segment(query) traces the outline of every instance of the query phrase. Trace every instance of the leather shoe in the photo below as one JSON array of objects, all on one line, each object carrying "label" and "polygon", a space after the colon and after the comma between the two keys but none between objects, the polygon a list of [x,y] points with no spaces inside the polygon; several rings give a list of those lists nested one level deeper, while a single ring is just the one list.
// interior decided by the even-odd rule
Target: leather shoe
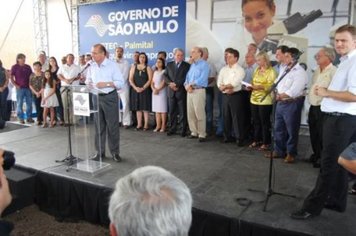
[{"label": "leather shoe", "polygon": [[315,163],[317,159],[315,154],[311,154],[308,160],[310,163]]},{"label": "leather shoe", "polygon": [[248,141],[246,140],[239,140],[237,145],[239,146],[237,147],[243,147],[247,145],[248,143]]},{"label": "leather shoe", "polygon": [[313,168],[320,168],[321,166],[320,160],[317,161],[313,163]]},{"label": "leather shoe", "polygon": [[324,206],[324,208],[335,211],[340,212],[344,212],[345,210],[346,209],[342,209],[338,206],[334,204],[325,203]]},{"label": "leather shoe", "polygon": [[280,156],[277,152],[273,151],[272,154],[269,152],[263,156],[267,157],[265,158],[274,158],[274,159],[278,158],[282,158],[282,156]]},{"label": "leather shoe", "polygon": [[120,156],[118,155],[120,154],[113,154],[113,160],[117,162],[121,162],[122,160]]},{"label": "leather shoe", "polygon": [[207,139],[203,137],[199,137],[198,140],[200,142],[205,142],[206,140]]},{"label": "leather shoe", "polygon": [[173,131],[168,131],[167,134],[167,136],[171,136],[175,134],[175,132]]},{"label": "leather shoe", "polygon": [[348,194],[352,195],[356,195],[356,189],[353,189],[353,188],[349,190],[348,193]]},{"label": "leather shoe", "polygon": [[195,139],[199,137],[192,135],[187,136],[188,139]]},{"label": "leather shoe", "polygon": [[102,153],[102,154],[97,153],[90,159],[96,161],[100,161],[100,156],[102,159],[105,158],[105,154]]},{"label": "leather shoe", "polygon": [[284,162],[289,164],[294,163],[295,159],[294,157],[288,154],[285,158],[284,161]]},{"label": "leather shoe", "polygon": [[312,214],[304,210],[298,210],[298,211],[291,213],[290,217],[294,219],[300,220],[304,220],[309,219],[315,216],[315,215]]},{"label": "leather shoe", "polygon": [[232,143],[236,141],[232,138],[224,138],[223,143]]}]

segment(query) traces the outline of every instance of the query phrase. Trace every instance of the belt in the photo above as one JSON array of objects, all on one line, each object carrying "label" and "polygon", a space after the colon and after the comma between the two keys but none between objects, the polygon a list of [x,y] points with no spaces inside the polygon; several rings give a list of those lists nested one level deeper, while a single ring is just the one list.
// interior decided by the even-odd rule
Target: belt
[{"label": "belt", "polygon": [[304,96],[300,96],[295,98],[283,100],[278,101],[278,102],[285,103],[290,103],[295,102],[299,100],[304,98]]},{"label": "belt", "polygon": [[230,96],[238,94],[244,92],[241,90],[237,91],[236,91],[230,94],[224,93],[223,94],[223,95]]},{"label": "belt", "polygon": [[113,90],[108,93],[100,93],[99,96],[106,96],[111,94],[117,91],[116,90],[115,88],[114,90]]},{"label": "belt", "polygon": [[342,117],[345,116],[355,116],[347,113],[333,112],[324,112],[325,115],[332,116]]},{"label": "belt", "polygon": [[205,89],[205,87],[193,87],[194,90],[199,89]]}]

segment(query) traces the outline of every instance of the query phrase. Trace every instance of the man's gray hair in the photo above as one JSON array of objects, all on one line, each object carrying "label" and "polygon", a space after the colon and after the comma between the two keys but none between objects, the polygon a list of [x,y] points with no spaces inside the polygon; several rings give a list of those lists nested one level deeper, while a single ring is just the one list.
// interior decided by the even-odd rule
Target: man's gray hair
[{"label": "man's gray hair", "polygon": [[324,46],[323,48],[322,46],[322,50],[325,52],[325,56],[327,56],[332,63],[334,61],[336,56],[335,53],[334,49],[330,47]]},{"label": "man's gray hair", "polygon": [[115,227],[119,236],[187,236],[192,220],[192,199],[190,191],[185,183],[163,168],[154,166],[145,166],[137,169],[117,181],[115,190],[111,197],[109,207],[109,215],[111,222]]},{"label": "man's gray hair", "polygon": [[178,51],[179,51],[183,53],[184,56],[185,52],[183,49],[179,48],[174,48],[173,51],[174,56]]}]

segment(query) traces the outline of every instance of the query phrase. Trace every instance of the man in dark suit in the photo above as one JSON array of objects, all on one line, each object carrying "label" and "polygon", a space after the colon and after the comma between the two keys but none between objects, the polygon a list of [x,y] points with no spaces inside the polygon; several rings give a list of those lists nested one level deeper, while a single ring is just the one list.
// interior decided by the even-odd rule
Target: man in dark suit
[{"label": "man in dark suit", "polygon": [[178,48],[174,50],[174,61],[168,63],[165,70],[165,80],[168,87],[169,110],[170,122],[170,127],[167,133],[168,136],[175,134],[177,130],[178,116],[179,113],[179,122],[182,126],[182,130],[181,135],[183,138],[186,134],[187,128],[187,121],[186,92],[184,86],[185,79],[190,67],[190,64],[184,61],[184,53],[183,49]]}]

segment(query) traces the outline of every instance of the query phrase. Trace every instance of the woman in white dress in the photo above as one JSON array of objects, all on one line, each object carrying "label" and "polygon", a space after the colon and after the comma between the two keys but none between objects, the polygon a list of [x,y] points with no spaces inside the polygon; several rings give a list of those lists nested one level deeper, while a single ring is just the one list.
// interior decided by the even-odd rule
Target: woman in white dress
[{"label": "woman in white dress", "polygon": [[151,83],[152,93],[152,111],[155,112],[156,122],[156,127],[153,132],[165,132],[166,128],[167,114],[167,100],[166,85],[164,79],[165,60],[161,58],[157,58],[156,65],[156,69],[153,75],[153,78]]},{"label": "woman in white dress", "polygon": [[43,114],[43,128],[49,127],[48,126],[47,119],[48,111],[50,111],[50,126],[51,128],[55,126],[55,108],[59,105],[57,97],[55,93],[56,91],[56,85],[52,77],[51,76],[51,71],[47,70],[44,77],[42,89],[42,100],[41,105],[44,109]]}]

